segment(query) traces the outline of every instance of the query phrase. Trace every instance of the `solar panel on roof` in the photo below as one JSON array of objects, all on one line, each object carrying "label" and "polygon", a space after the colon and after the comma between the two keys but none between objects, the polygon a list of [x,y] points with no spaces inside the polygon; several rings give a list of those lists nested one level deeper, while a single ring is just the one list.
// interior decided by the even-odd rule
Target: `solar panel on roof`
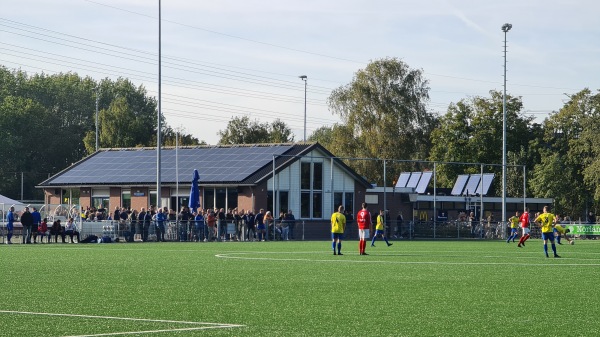
[{"label": "solar panel on roof", "polygon": [[480,179],[480,175],[470,175],[469,179],[467,183],[464,191],[463,194],[468,195],[475,195],[477,192],[477,186],[479,185]]},{"label": "solar panel on roof", "polygon": [[494,178],[494,174],[492,173],[485,173],[487,174],[483,174],[483,179],[479,184],[476,190],[476,193],[482,195],[487,195],[488,192],[492,182]]},{"label": "solar panel on roof", "polygon": [[417,185],[421,177],[422,172],[412,172],[406,187],[411,188],[416,188]]},{"label": "solar panel on roof", "polygon": [[427,171],[422,173],[421,178],[415,190],[416,193],[424,193],[433,175],[433,172],[429,171]]},{"label": "solar panel on roof", "polygon": [[461,195],[464,189],[466,183],[469,177],[469,175],[459,175],[451,192],[451,195]]},{"label": "solar panel on roof", "polygon": [[[208,147],[177,149],[177,165],[179,169],[179,177],[181,181],[188,173],[190,177],[194,168],[198,169],[202,183],[219,182],[223,177],[229,181],[241,181],[263,167],[272,163],[273,155],[279,155],[291,149],[293,145],[277,145],[273,146],[237,147]],[[81,162],[76,166],[58,175],[45,184],[93,184],[106,182],[108,177],[115,183],[153,183],[156,179],[156,149],[136,149],[134,150],[109,150],[101,151]],[[175,149],[163,149],[161,154],[162,158],[161,179],[165,181],[176,181],[176,174],[175,170],[176,162]],[[226,178],[223,173],[227,174]]]},{"label": "solar panel on roof", "polygon": [[399,188],[403,188],[407,186],[406,185],[410,177],[411,172],[402,172],[400,175],[396,184],[395,187]]}]

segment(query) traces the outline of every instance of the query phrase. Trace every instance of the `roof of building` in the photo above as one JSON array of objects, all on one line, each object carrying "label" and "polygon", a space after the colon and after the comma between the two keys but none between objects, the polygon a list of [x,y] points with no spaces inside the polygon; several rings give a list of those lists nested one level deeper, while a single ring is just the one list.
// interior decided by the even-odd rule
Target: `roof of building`
[{"label": "roof of building", "polygon": [[[301,155],[306,154],[315,149],[319,149],[329,156],[334,156],[318,143],[285,143],[277,144],[221,145],[216,146],[170,147],[161,149],[161,182],[165,184],[174,184],[178,181],[191,181],[194,169],[198,170],[200,177],[200,185],[253,185],[269,178],[272,174],[274,157],[277,172],[299,159]],[[74,164],[39,184],[42,187],[109,185],[149,185],[156,184],[157,168],[157,148],[124,148],[122,149],[102,149]],[[367,188],[370,184],[342,162],[336,159],[338,165]]]}]

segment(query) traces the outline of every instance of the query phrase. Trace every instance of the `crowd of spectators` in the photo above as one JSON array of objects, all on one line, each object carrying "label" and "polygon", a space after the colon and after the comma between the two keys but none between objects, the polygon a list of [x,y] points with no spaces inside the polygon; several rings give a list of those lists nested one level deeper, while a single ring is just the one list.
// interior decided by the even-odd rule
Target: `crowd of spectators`
[{"label": "crowd of spectators", "polygon": [[138,210],[117,206],[111,214],[102,208],[91,208],[80,213],[83,221],[113,220],[117,222],[117,233],[128,242],[144,242],[152,240],[160,242],[168,240],[204,242],[215,241],[256,241],[279,240],[293,240],[296,220],[291,210],[281,212],[279,218],[275,219],[269,211],[265,212],[262,208],[256,215],[250,210],[233,208],[229,209],[220,208],[206,209],[200,208],[193,210],[184,205],[179,212],[166,207],[158,209],[154,206]]}]

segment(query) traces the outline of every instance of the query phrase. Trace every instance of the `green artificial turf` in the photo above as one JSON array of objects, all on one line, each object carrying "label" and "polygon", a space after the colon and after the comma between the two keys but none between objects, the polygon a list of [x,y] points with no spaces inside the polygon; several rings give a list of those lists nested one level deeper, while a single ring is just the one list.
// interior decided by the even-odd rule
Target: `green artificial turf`
[{"label": "green artificial turf", "polygon": [[[0,253],[0,336],[68,336],[115,335],[119,332],[140,332],[124,336],[525,336],[539,335],[586,336],[600,335],[600,296],[595,292],[600,274],[600,242],[579,240],[575,246],[566,245],[558,246],[561,259],[545,258],[540,240],[529,240],[525,248],[499,241],[396,241],[390,248],[378,241],[375,248],[367,246],[368,257],[357,255],[358,241],[344,241],[343,256],[332,256],[331,242],[150,243],[1,245]],[[164,331],[146,334],[139,331]]]}]

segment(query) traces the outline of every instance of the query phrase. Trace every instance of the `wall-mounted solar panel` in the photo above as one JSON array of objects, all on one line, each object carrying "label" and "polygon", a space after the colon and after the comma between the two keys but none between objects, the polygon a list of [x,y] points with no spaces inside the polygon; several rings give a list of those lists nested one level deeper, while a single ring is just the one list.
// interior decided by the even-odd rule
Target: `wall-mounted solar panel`
[{"label": "wall-mounted solar panel", "polygon": [[469,175],[459,175],[451,192],[451,195],[461,195],[464,189],[466,183],[469,177]]},{"label": "wall-mounted solar panel", "polygon": [[421,178],[415,190],[415,192],[420,194],[425,193],[427,187],[433,175],[433,172],[429,171],[427,171],[422,173]]},{"label": "wall-mounted solar panel", "polygon": [[407,184],[411,174],[410,172],[402,172],[399,177],[397,182],[395,186],[397,188],[402,188],[406,187],[406,183]]},{"label": "wall-mounted solar panel", "polygon": [[477,192],[477,188],[479,184],[480,180],[480,175],[470,175],[469,179],[467,183],[464,191],[463,194],[468,195],[475,195]]}]

